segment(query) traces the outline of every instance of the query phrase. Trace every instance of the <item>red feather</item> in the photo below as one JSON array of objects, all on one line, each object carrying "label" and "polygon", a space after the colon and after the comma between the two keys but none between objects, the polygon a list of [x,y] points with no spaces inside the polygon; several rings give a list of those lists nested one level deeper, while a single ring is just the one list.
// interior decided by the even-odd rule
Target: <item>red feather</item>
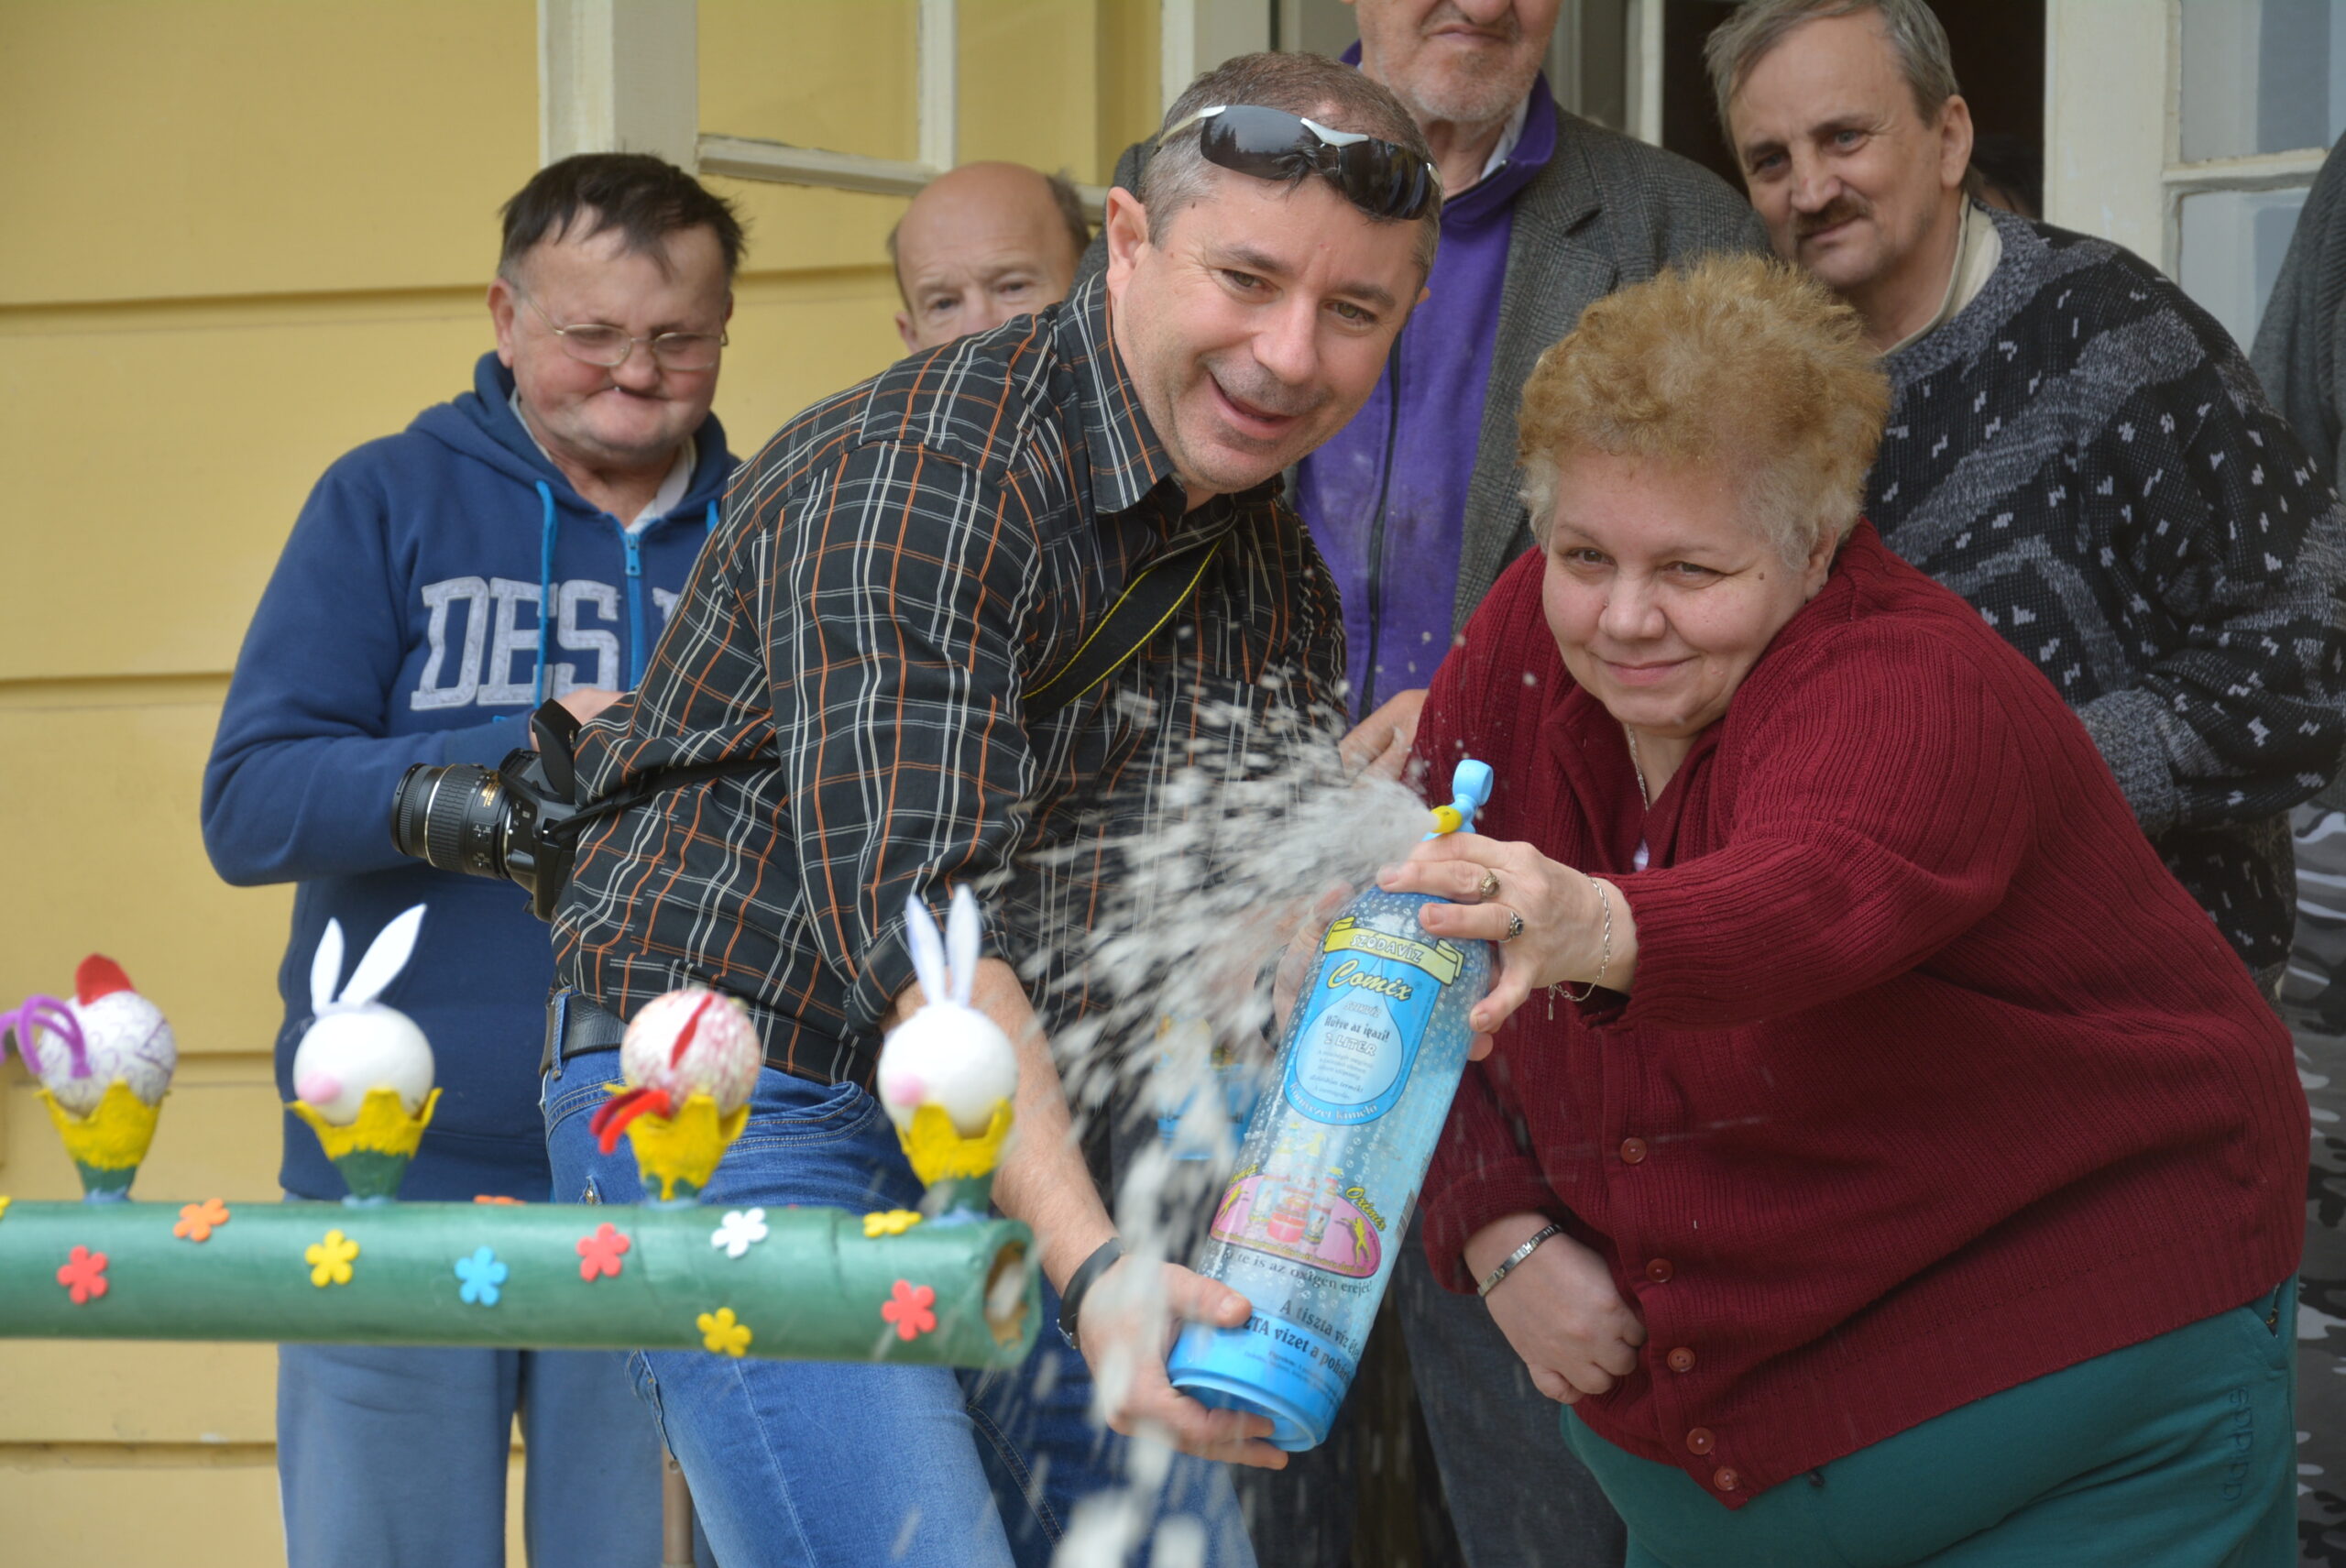
[{"label": "red feather", "polygon": [[75,978],[77,1001],[85,1006],[106,995],[120,992],[134,992],[134,987],[123,970],[113,959],[98,954],[91,954],[77,967]]},{"label": "red feather", "polygon": [[615,1096],[596,1111],[590,1119],[590,1131],[596,1137],[601,1152],[608,1156],[614,1152],[619,1139],[630,1124],[639,1116],[646,1113],[671,1114],[672,1102],[665,1091],[655,1088],[637,1087]]}]

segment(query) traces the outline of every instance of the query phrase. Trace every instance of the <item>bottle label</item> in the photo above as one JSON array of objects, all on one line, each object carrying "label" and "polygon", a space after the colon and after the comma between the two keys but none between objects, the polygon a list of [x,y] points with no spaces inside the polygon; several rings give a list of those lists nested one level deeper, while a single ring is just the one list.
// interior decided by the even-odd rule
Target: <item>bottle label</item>
[{"label": "bottle label", "polygon": [[1346,916],[1332,924],[1323,943],[1323,958],[1287,1071],[1284,1095],[1295,1109],[1315,1121],[1336,1126],[1354,1126],[1383,1116],[1400,1096],[1442,987],[1456,981],[1464,955],[1449,942],[1423,942],[1371,928]]},{"label": "bottle label", "polygon": [[1347,1278],[1368,1279],[1376,1275],[1383,1259],[1382,1221],[1360,1187],[1340,1188],[1334,1177],[1296,1176],[1294,1164],[1275,1158],[1274,1169],[1241,1171],[1225,1190],[1209,1231],[1213,1239]]}]

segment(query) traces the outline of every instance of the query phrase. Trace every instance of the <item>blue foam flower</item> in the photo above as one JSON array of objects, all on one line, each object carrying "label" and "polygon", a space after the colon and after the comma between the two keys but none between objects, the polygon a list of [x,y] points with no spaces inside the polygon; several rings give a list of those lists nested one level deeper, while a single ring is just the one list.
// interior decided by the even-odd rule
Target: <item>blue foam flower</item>
[{"label": "blue foam flower", "polygon": [[488,1307],[497,1306],[500,1296],[499,1287],[509,1278],[509,1266],[497,1259],[491,1247],[483,1245],[468,1256],[457,1259],[453,1266],[461,1283],[459,1294],[463,1302]]}]

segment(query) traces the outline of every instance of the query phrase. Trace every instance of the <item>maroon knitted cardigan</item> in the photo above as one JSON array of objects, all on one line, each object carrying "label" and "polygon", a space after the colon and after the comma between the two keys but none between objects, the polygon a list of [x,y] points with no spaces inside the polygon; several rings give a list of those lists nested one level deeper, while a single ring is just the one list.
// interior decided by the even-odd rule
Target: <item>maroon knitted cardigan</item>
[{"label": "maroon knitted cardigan", "polygon": [[[2213,924],[2160,864],[2086,732],[2046,680],[1958,598],[1890,554],[1861,522],[1817,596],[1780,633],[1646,815],[1620,726],[1567,675],[1540,610],[1542,554],[1534,550],[1500,578],[1433,681],[1416,745],[1440,780],[1462,753],[1491,762],[1498,784],[1478,829],[1617,883],[1634,911],[1640,946],[1631,994],[1600,992],[1581,1008],[1538,992],[1463,1082],[1425,1189],[1425,1237],[1436,1273],[1453,1290],[1472,1288],[1460,1250],[1479,1227],[1511,1212],[1541,1211],[1603,1252],[1650,1332],[1639,1366],[1611,1393],[1576,1407],[1595,1431],[1628,1452],[1681,1468],[1727,1506],[1962,1404],[2240,1305],[2293,1273],[2300,1255],[2309,1127],[2288,1036]],[[1629,870],[1643,828],[1650,869]]]}]

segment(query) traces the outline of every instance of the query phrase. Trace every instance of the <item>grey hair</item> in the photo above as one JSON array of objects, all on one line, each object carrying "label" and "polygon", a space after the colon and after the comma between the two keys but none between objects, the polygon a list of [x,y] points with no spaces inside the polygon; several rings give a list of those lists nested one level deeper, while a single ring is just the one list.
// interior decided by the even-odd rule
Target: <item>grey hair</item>
[{"label": "grey hair", "polygon": [[[1299,52],[1263,52],[1239,56],[1200,76],[1167,110],[1157,144],[1133,192],[1148,215],[1153,232],[1211,192],[1215,168],[1206,160],[1194,126],[1168,143],[1163,133],[1201,109],[1220,104],[1249,104],[1310,117],[1335,129],[1361,133],[1392,143],[1431,164],[1432,154],[1420,128],[1397,97],[1362,71],[1328,57]],[[1440,236],[1439,207],[1419,219],[1418,259],[1423,271],[1431,273]],[[1370,218],[1379,224],[1400,220]]]},{"label": "grey hair", "polygon": [[1747,0],[1707,38],[1703,54],[1714,90],[1719,125],[1732,144],[1728,107],[1732,94],[1761,60],[1804,23],[1870,11],[1880,14],[1885,32],[1924,125],[1935,125],[1947,100],[1960,93],[1944,27],[1924,0]]}]

